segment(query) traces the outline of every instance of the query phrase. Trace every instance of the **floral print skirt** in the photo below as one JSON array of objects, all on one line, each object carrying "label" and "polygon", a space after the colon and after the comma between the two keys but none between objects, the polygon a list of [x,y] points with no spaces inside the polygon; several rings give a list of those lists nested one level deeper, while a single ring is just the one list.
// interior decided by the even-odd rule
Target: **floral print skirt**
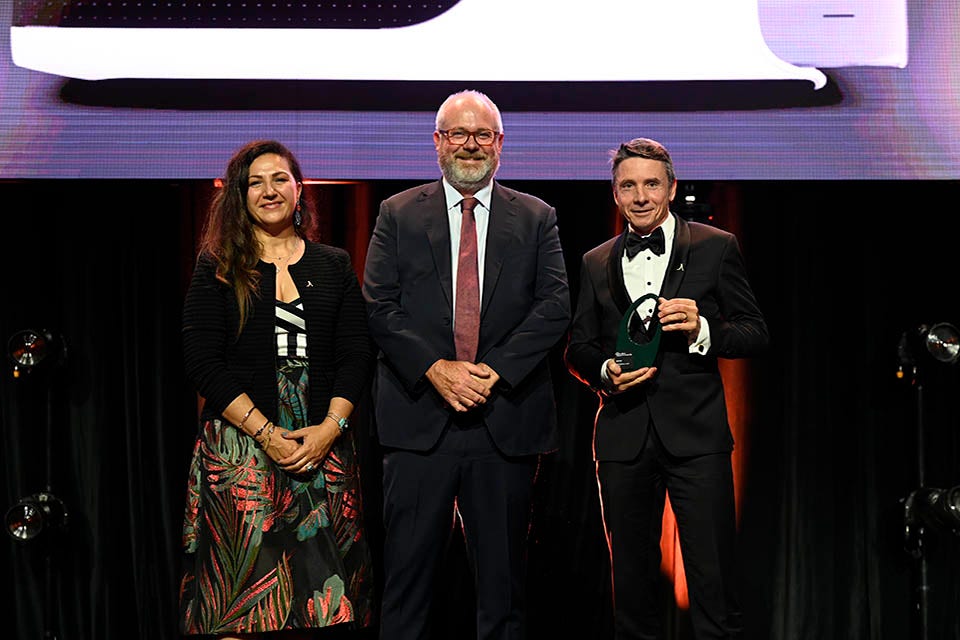
[{"label": "floral print skirt", "polygon": [[[363,526],[360,477],[353,434],[350,430],[337,439],[316,475],[294,477],[279,469],[251,438],[223,420],[213,419],[201,423],[190,466],[183,533],[184,568],[180,589],[180,631],[185,634],[244,633],[326,627],[346,622],[361,627],[370,625],[372,592],[371,557]],[[278,365],[279,405],[277,428],[296,429],[306,425],[307,372],[305,359],[283,359]]]}]

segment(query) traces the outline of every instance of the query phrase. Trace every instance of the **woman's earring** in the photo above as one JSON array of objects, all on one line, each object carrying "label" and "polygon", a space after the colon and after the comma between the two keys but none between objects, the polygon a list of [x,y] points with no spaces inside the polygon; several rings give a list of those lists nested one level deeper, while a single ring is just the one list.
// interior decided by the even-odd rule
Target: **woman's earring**
[{"label": "woman's earring", "polygon": [[302,225],[303,219],[301,211],[302,207],[302,201],[298,200],[295,210],[293,218],[294,226],[299,227]]}]

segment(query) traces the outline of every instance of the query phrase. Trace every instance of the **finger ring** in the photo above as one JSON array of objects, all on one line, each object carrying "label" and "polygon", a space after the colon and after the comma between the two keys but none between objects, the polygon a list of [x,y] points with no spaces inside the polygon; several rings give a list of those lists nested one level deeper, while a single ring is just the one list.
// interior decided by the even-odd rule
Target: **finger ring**
[{"label": "finger ring", "polygon": [[305,471],[309,472],[313,470],[314,468],[314,466],[312,462],[310,462],[304,467]]}]

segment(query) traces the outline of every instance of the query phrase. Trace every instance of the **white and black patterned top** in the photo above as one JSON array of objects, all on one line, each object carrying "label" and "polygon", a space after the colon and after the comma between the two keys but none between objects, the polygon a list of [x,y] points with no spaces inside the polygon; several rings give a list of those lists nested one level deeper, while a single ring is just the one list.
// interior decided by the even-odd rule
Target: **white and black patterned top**
[{"label": "white and black patterned top", "polygon": [[301,297],[291,302],[276,301],[275,310],[276,315],[275,332],[277,351],[277,356],[283,358],[290,357],[307,358],[307,345],[306,322],[303,309],[303,303]]}]

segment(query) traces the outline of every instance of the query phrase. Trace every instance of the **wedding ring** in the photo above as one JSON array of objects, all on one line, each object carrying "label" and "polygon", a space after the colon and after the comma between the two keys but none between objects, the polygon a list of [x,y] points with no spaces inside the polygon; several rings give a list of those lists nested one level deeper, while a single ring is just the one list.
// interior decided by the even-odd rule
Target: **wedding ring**
[{"label": "wedding ring", "polygon": [[304,467],[305,471],[309,472],[313,471],[314,467],[313,463],[311,462]]}]

